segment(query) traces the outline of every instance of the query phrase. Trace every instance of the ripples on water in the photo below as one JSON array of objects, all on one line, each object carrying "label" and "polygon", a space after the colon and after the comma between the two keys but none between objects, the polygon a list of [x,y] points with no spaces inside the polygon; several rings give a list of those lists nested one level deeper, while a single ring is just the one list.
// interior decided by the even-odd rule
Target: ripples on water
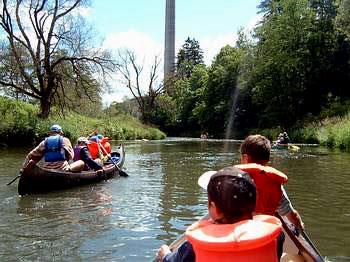
[{"label": "ripples on water", "polygon": [[[161,244],[172,242],[186,227],[206,213],[206,193],[197,186],[197,179],[199,175],[208,170],[221,168],[239,160],[238,149],[239,143],[233,141],[207,140],[175,140],[126,143],[127,158],[125,164],[129,178],[120,177],[98,184],[41,195],[18,197],[16,183],[10,186],[5,186],[16,174],[26,152],[24,149],[9,149],[0,151],[1,210],[0,223],[0,261],[35,261],[39,260],[78,261],[150,261]],[[301,212],[309,234],[321,251],[331,261],[349,261],[350,253],[349,247],[350,235],[350,186],[349,182],[350,154],[314,147],[302,147],[301,152],[276,151],[272,152],[272,164],[288,174],[289,178],[287,189],[295,207]]]}]

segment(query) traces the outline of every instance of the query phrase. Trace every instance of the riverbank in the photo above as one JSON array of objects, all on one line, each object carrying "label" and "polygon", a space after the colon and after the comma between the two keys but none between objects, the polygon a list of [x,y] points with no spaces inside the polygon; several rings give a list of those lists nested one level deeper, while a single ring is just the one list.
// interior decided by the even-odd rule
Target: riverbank
[{"label": "riverbank", "polygon": [[34,105],[20,101],[0,97],[0,146],[13,146],[30,145],[35,144],[43,139],[47,134],[48,129],[52,124],[57,123],[61,125],[66,136],[73,142],[80,136],[86,136],[96,129],[104,135],[112,139],[117,140],[150,139],[148,140],[163,139],[166,137],[165,133],[155,128],[147,126],[141,123],[135,118],[131,116],[122,114],[115,116],[101,115],[97,118],[88,117],[74,113],[70,113],[63,117],[58,114],[50,116],[50,118],[44,120],[37,117],[38,107]]},{"label": "riverbank", "polygon": [[[337,148],[349,150],[350,148],[350,113],[343,116],[327,117],[322,120],[309,123],[305,124],[301,127],[292,128],[291,130],[287,130],[289,135],[291,139],[294,143],[299,143],[318,144],[332,148]],[[273,129],[267,129],[259,131],[255,131],[256,133],[260,133],[266,136],[271,140],[275,140],[277,136],[282,130],[278,128]]]}]

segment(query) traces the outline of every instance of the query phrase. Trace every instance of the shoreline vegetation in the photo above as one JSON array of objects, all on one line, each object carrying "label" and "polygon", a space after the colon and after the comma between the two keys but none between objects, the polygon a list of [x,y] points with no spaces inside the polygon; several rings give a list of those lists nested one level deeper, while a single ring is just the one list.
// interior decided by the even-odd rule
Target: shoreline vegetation
[{"label": "shoreline vegetation", "polygon": [[[350,112],[349,112],[343,116],[339,116],[325,117],[324,119],[303,124],[302,127],[295,127],[290,129],[289,135],[293,143],[317,144],[331,148],[337,148],[341,149],[350,150]],[[277,135],[282,131],[284,131],[279,128],[271,128],[273,129],[256,130],[252,133],[259,133],[268,137],[271,141],[276,139]]]},{"label": "shoreline vegetation", "polygon": [[125,114],[121,114],[117,116],[109,116],[106,114],[101,114],[98,118],[94,118],[82,115],[72,112],[63,117],[57,113],[53,113],[48,119],[42,119],[38,117],[38,106],[18,100],[2,97],[0,95],[0,146],[22,146],[35,145],[47,136],[48,129],[52,124],[56,123],[62,126],[65,136],[69,138],[73,145],[79,136],[87,136],[97,129],[99,132],[113,140],[124,140],[145,139],[152,140],[163,139],[167,136],[163,132],[156,128],[145,125],[133,117]]},{"label": "shoreline vegetation", "polygon": [[[54,123],[58,123],[63,127],[65,135],[74,143],[79,136],[88,136],[93,130],[97,129],[106,136],[114,140],[133,140],[140,139],[157,140],[166,138],[165,133],[156,128],[145,125],[135,118],[125,114],[121,114],[117,116],[109,116],[105,114],[97,118],[88,117],[72,112],[63,117],[57,113],[45,120],[37,117],[38,107],[29,103],[4,97],[0,97],[0,145],[5,146],[21,146],[34,145],[42,140],[47,134],[48,127]],[[314,143],[333,148],[350,149],[350,113],[343,116],[326,117],[322,120],[308,123],[299,128],[292,128],[289,134],[293,142],[298,143]],[[273,141],[281,130],[278,128],[271,128],[273,129],[253,130],[249,133],[261,133]]]}]

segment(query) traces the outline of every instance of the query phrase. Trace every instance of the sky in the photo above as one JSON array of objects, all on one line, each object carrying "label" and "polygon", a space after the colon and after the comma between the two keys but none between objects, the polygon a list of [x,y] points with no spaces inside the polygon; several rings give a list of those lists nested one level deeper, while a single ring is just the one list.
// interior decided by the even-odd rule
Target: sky
[{"label": "sky", "polygon": [[[156,55],[163,59],[164,48],[165,6],[165,0],[91,0],[91,6],[85,10],[85,18],[93,25],[97,37],[101,42],[102,47],[116,51],[120,49],[126,48],[135,52],[139,63],[144,65],[144,72],[143,81],[147,82],[147,70]],[[176,21],[175,25],[176,53],[183,44],[187,37],[194,38],[198,41],[204,53],[204,61],[208,65],[224,45],[234,45],[238,29],[242,28],[251,29],[259,19],[257,7],[260,1],[254,0],[176,0]],[[124,96],[132,97],[129,91],[116,78],[109,82],[111,93],[103,96],[104,105],[115,101],[121,101]],[[162,70],[158,76],[163,77]]]}]

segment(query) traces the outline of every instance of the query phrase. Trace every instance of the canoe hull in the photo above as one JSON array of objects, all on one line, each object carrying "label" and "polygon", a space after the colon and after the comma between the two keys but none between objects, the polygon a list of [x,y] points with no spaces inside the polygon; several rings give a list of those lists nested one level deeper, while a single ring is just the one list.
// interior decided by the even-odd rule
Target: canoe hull
[{"label": "canoe hull", "polygon": [[[42,168],[36,165],[30,170],[23,172],[20,178],[18,185],[18,193],[21,195],[41,193],[64,189],[75,187],[88,184],[97,183],[103,180],[109,179],[114,177],[120,173],[114,164],[108,164],[104,166],[105,173],[101,175],[94,171],[84,171],[77,173],[60,170],[48,169]],[[125,155],[123,146],[122,145],[117,153],[115,154],[119,155],[119,159],[117,163],[116,163],[119,168],[121,168],[123,164],[125,159]]]}]

